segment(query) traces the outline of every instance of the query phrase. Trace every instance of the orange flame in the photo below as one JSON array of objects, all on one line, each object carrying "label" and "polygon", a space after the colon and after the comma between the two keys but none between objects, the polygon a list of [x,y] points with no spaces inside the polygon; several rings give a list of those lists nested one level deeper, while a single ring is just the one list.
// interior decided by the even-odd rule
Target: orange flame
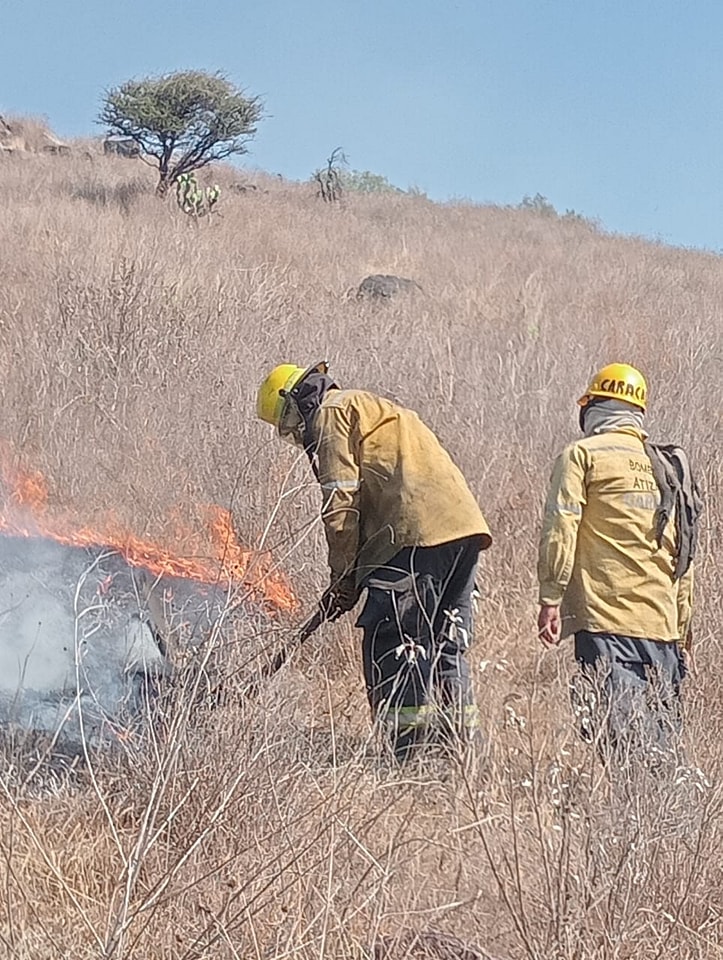
[{"label": "orange flame", "polygon": [[4,503],[0,504],[0,534],[27,537],[46,537],[63,544],[80,547],[93,546],[116,549],[130,565],[146,569],[155,575],[190,579],[211,584],[245,583],[258,595],[281,610],[290,611],[296,609],[297,601],[290,587],[273,566],[270,555],[244,548],[237,538],[229,511],[213,504],[203,507],[206,522],[204,536],[195,536],[191,530],[178,530],[175,537],[183,543],[173,550],[136,536],[124,528],[111,513],[106,514],[102,522],[93,529],[80,526],[68,511],[49,509],[47,481],[39,472],[26,473],[0,463],[0,479],[5,487]]}]

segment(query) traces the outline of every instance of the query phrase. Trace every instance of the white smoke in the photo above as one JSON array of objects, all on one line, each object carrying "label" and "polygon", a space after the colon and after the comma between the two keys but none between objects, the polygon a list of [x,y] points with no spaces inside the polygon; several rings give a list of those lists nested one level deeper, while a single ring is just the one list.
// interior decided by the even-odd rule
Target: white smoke
[{"label": "white smoke", "polygon": [[144,677],[163,666],[163,656],[143,615],[134,573],[116,552],[68,547],[48,539],[0,537],[0,724],[12,723],[56,734],[59,728],[66,739],[78,738],[81,712],[86,735],[96,736],[107,721],[139,708],[138,698]]}]

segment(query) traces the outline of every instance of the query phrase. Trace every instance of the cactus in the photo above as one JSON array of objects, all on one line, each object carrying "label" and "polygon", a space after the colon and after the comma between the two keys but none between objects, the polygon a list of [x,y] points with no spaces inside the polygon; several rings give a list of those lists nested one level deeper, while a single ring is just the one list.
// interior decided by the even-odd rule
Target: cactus
[{"label": "cactus", "polygon": [[220,197],[220,187],[216,185],[203,188],[199,186],[194,173],[185,173],[180,175],[176,181],[176,201],[179,208],[186,214],[192,217],[195,221],[204,216],[209,217],[216,206]]}]

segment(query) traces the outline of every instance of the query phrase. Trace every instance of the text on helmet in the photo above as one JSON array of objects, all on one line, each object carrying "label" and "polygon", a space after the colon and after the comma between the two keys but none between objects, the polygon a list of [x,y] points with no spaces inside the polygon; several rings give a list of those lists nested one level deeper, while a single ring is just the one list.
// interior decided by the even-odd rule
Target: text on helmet
[{"label": "text on helmet", "polygon": [[601,381],[599,389],[607,393],[618,395],[626,399],[630,398],[641,403],[645,403],[646,395],[645,388],[641,385],[633,385],[622,380],[608,379]]}]

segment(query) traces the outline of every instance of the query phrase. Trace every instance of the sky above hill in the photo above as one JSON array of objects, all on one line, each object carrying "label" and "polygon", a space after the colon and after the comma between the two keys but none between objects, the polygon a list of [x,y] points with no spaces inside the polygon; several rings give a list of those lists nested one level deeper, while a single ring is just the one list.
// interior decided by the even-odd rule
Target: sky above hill
[{"label": "sky above hill", "polygon": [[60,136],[97,135],[95,120],[104,89],[132,77],[188,68],[218,70],[265,100],[267,116],[245,162],[294,179],[306,179],[336,146],[342,146],[353,168],[381,173],[401,187],[417,186],[437,200],[461,199],[509,205],[540,192],[561,212],[569,208],[601,220],[605,228],[689,246],[723,250],[723,5],[717,0],[319,0],[152,0],[0,0],[0,112],[42,114]]}]

